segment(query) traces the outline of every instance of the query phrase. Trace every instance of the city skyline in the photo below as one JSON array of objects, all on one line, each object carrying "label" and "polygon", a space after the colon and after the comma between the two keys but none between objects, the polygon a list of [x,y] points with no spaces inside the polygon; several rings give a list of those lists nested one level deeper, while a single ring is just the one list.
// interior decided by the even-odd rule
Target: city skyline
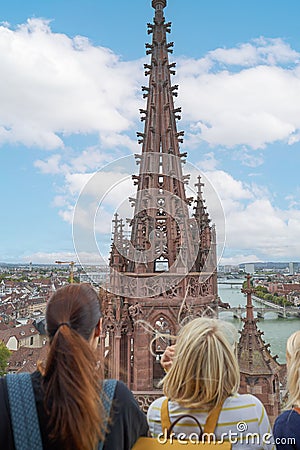
[{"label": "city skyline", "polygon": [[[74,258],[71,226],[73,207],[81,190],[94,172],[106,164],[117,167],[119,158],[141,151],[136,140],[136,131],[142,131],[138,110],[145,105],[140,87],[148,82],[144,75],[143,64],[149,61],[142,43],[149,41],[145,24],[154,17],[150,0],[99,4],[93,0],[87,2],[44,2],[30,1],[25,4],[15,0],[2,7],[0,34],[0,49],[3,68],[0,75],[0,156],[2,189],[0,262],[50,262]],[[261,5],[257,0],[239,6],[232,0],[224,5],[217,1],[202,5],[195,1],[182,2],[169,0],[165,12],[167,21],[172,21],[172,32],[168,39],[176,43],[171,60],[177,62],[177,73],[173,80],[180,87],[176,106],[182,106],[182,119],[177,126],[186,132],[181,151],[187,151],[189,163],[200,170],[219,195],[225,214],[226,247],[221,264],[263,261],[296,261],[300,259],[300,245],[297,239],[300,222],[299,182],[297,176],[300,156],[300,33],[296,22],[300,7],[294,0],[281,5],[268,1]],[[103,205],[99,234],[108,252],[111,236],[111,221],[116,203]],[[113,173],[109,172],[103,182],[107,190],[114,182]],[[133,190],[131,180],[129,189],[122,192],[124,202]],[[93,257],[86,252],[86,261]]]}]

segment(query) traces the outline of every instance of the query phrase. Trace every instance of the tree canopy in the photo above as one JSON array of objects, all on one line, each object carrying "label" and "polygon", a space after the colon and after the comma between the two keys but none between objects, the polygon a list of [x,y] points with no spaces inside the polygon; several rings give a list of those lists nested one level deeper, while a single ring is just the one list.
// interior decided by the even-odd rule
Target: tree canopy
[{"label": "tree canopy", "polygon": [[7,369],[7,365],[10,355],[10,351],[3,342],[0,342],[0,376],[4,375],[6,373]]}]

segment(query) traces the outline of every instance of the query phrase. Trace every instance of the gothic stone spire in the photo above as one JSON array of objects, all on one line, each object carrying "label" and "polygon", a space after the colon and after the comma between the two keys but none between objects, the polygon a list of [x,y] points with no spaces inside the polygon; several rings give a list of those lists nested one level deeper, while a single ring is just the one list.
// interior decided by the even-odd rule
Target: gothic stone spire
[{"label": "gothic stone spire", "polygon": [[247,278],[247,286],[241,291],[247,295],[246,316],[243,320],[244,324],[242,329],[237,351],[241,377],[240,393],[250,393],[256,395],[263,403],[266,408],[269,417],[271,421],[279,414],[280,398],[279,380],[282,367],[276,360],[277,356],[273,357],[269,351],[270,344],[266,344],[262,337],[264,333],[258,329],[257,325],[258,319],[254,318],[252,299],[252,295],[254,291],[251,285],[251,277],[248,273]]},{"label": "gothic stone spire", "polygon": [[[173,97],[177,96],[177,86],[171,86],[171,75],[175,74],[175,63],[169,63],[169,54],[173,52],[173,42],[167,42],[167,35],[170,31],[171,22],[166,24],[162,9],[166,6],[166,1],[155,0],[151,3],[155,11],[154,24],[148,24],[148,33],[152,35],[152,43],[146,44],[146,53],[152,56],[150,64],[145,64],[145,75],[150,77],[148,86],[142,87],[147,104],[145,109],[140,109],[141,119],[144,124],[144,132],[137,132],[139,141],[142,145],[142,155],[137,155],[137,160],[140,165],[140,174],[132,176],[137,187],[137,196],[134,203],[135,207],[134,218],[132,222],[132,243],[137,249],[148,252],[148,261],[129,262],[129,271],[134,272],[157,272],[161,266],[168,270],[175,269],[177,257],[180,251],[185,247],[185,255],[195,255],[189,223],[189,215],[188,206],[192,199],[186,197],[185,187],[188,177],[183,175],[182,166],[182,159],[187,153],[180,153],[179,144],[183,142],[183,131],[177,132],[177,122],[180,118],[181,107],[175,107]],[[185,260],[182,264],[189,264]]]},{"label": "gothic stone spire", "polygon": [[[133,217],[130,221],[131,231],[130,240],[122,231],[122,224],[116,215],[114,225],[114,234],[110,264],[110,274],[111,292],[117,293],[118,297],[113,298],[110,311],[116,316],[113,324],[104,318],[104,325],[109,332],[108,341],[103,340],[108,349],[107,354],[111,362],[115,358],[119,358],[120,375],[130,388],[139,392],[153,390],[162,376],[158,355],[152,356],[149,349],[153,334],[145,332],[141,324],[146,322],[154,330],[160,329],[161,325],[173,335],[178,332],[180,321],[187,316],[192,317],[207,313],[213,314],[217,307],[217,293],[215,252],[208,256],[210,246],[215,248],[215,233],[205,209],[200,220],[191,216],[189,207],[194,199],[186,196],[185,186],[188,182],[189,175],[184,175],[182,165],[187,154],[180,151],[180,145],[183,141],[183,131],[178,131],[177,122],[180,118],[181,109],[173,103],[177,93],[178,86],[171,83],[171,78],[174,73],[175,63],[169,61],[169,56],[173,51],[173,43],[167,41],[167,36],[170,31],[171,23],[165,21],[164,14],[165,0],[153,0],[152,5],[155,11],[153,23],[148,23],[148,34],[152,36],[152,42],[146,44],[146,52],[150,57],[149,63],[145,64],[145,73],[149,81],[142,89],[146,104],[140,111],[144,129],[137,133],[138,141],[142,147],[141,154],[135,155],[139,170],[138,174],[133,175],[133,182],[137,189],[136,196],[129,199],[134,209]],[[126,305],[126,327],[120,325]],[[119,376],[114,371],[107,375]],[[131,332],[125,334],[125,327]],[[208,270],[205,274],[204,265]]]}]

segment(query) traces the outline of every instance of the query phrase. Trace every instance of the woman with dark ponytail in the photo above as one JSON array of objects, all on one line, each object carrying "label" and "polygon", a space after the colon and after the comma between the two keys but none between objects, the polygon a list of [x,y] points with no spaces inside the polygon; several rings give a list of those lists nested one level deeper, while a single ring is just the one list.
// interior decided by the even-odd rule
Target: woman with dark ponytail
[{"label": "woman with dark ponytail", "polygon": [[[122,382],[117,382],[113,395],[111,411],[109,418],[104,405],[106,395],[103,391],[103,368],[97,361],[97,344],[101,329],[101,316],[99,299],[94,289],[89,284],[71,284],[57,290],[49,300],[46,312],[46,325],[49,338],[49,351],[45,365],[40,364],[37,371],[31,375],[31,379],[38,417],[42,446],[43,450],[97,450],[99,442],[104,442],[103,450],[130,450],[138,437],[147,435],[147,422],[145,416],[140,410],[132,394]],[[0,449],[15,450],[15,430],[13,430],[6,376],[0,380]]]}]

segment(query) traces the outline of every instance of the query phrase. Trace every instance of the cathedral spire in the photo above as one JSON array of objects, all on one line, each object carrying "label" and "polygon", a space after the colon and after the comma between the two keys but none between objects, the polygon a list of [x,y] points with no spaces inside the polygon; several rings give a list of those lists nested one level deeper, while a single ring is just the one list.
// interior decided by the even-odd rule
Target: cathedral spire
[{"label": "cathedral spire", "polygon": [[134,201],[134,217],[131,223],[132,227],[131,241],[133,246],[140,251],[147,252],[148,261],[136,261],[128,263],[130,272],[149,273],[164,270],[174,269],[182,270],[182,266],[189,266],[186,261],[181,261],[180,269],[176,265],[177,256],[181,251],[186,255],[194,255],[194,251],[189,223],[189,214],[188,207],[192,199],[186,197],[185,187],[188,177],[183,175],[182,164],[186,153],[180,153],[180,145],[183,141],[184,131],[177,131],[177,122],[180,118],[181,108],[174,105],[174,99],[177,95],[177,86],[171,86],[171,76],[175,74],[175,62],[169,63],[169,54],[173,52],[173,42],[167,42],[167,35],[171,29],[171,22],[166,23],[163,13],[163,9],[166,5],[166,0],[153,0],[152,5],[155,10],[154,24],[148,23],[148,34],[152,34],[152,42],[146,44],[146,54],[151,56],[150,64],[144,64],[145,75],[149,77],[149,85],[142,87],[143,96],[146,100],[146,107],[140,109],[141,119],[144,124],[144,132],[137,132],[138,141],[142,146],[142,155],[135,155],[140,168],[139,175],[133,175],[134,183],[137,187],[137,195]]},{"label": "cathedral spire", "polygon": [[[141,280],[143,274],[159,275],[163,273],[170,275],[188,275],[189,271],[198,273],[197,289],[192,293],[200,292],[216,298],[216,281],[211,285],[210,281],[201,287],[202,280],[209,280],[210,275],[215,272],[216,260],[215,253],[210,252],[213,243],[211,222],[203,199],[201,178],[198,176],[198,193],[196,201],[195,212],[192,218],[189,208],[195,198],[186,196],[186,188],[190,175],[183,173],[183,165],[188,153],[180,151],[180,146],[183,142],[184,131],[178,131],[177,123],[181,118],[181,108],[174,104],[174,100],[177,96],[178,85],[172,85],[171,79],[175,72],[176,62],[169,62],[169,56],[173,51],[173,42],[168,42],[167,36],[171,31],[171,23],[165,21],[164,12],[167,0],[152,0],[152,6],[155,10],[154,23],[148,23],[148,34],[152,36],[151,43],[146,43],[146,54],[150,56],[150,62],[144,64],[145,76],[149,77],[148,84],[142,87],[143,96],[146,100],[145,106],[140,109],[141,119],[145,129],[137,132],[138,142],[142,147],[141,154],[134,155],[140,172],[132,176],[134,184],[137,188],[136,197],[129,197],[134,210],[133,217],[129,222],[131,229],[130,243],[124,242],[120,227],[118,225],[117,241],[121,255],[116,254],[113,260],[118,262],[124,273],[142,275],[137,282],[135,297],[139,297],[139,291],[145,291]],[[165,290],[165,281],[160,277],[159,282],[153,281],[156,286],[154,296]],[[190,283],[185,279],[180,291],[185,292]],[[211,304],[211,298],[206,302]],[[114,273],[115,279],[119,278]]]},{"label": "cathedral spire", "polygon": [[[150,60],[143,65],[148,82],[142,88],[145,105],[140,111],[143,129],[137,132],[138,142],[141,146],[141,154],[135,155],[139,173],[133,175],[133,184],[136,188],[136,196],[128,198],[133,208],[133,217],[128,221],[131,228],[130,237],[123,230],[123,224],[117,215],[114,220],[114,233],[110,263],[110,289],[115,295],[107,310],[108,320],[103,322],[108,334],[103,342],[107,347],[107,358],[111,361],[117,358],[119,362],[119,376],[126,374],[126,381],[132,390],[140,392],[151,391],[163,376],[158,353],[154,358],[150,351],[153,336],[145,331],[142,324],[147,323],[155,335],[162,323],[172,336],[178,332],[181,320],[205,314],[217,314],[217,285],[215,248],[216,244],[215,233],[204,204],[200,177],[195,215],[191,215],[190,207],[195,199],[186,195],[186,186],[190,177],[182,171],[187,153],[180,150],[184,133],[176,128],[181,116],[181,108],[175,105],[178,88],[171,80],[175,72],[175,63],[168,60],[173,51],[173,42],[168,42],[167,37],[171,30],[171,23],[165,21],[164,12],[167,0],[151,0],[155,13],[153,23],[148,23],[148,33],[153,38],[146,45],[146,52]],[[112,311],[115,317],[114,323],[110,318]],[[123,317],[127,318],[122,326]]]}]

